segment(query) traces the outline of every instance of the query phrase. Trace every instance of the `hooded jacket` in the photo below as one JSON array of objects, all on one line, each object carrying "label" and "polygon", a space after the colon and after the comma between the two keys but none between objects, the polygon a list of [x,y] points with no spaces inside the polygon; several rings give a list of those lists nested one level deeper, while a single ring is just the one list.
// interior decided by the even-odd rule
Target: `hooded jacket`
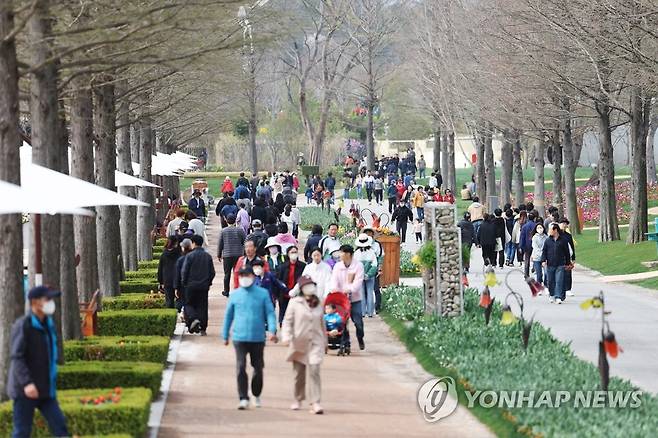
[{"label": "hooded jacket", "polygon": [[158,283],[164,285],[165,288],[175,288],[176,270],[176,263],[181,254],[178,248],[172,249],[165,249],[160,257],[158,266],[157,275]]}]

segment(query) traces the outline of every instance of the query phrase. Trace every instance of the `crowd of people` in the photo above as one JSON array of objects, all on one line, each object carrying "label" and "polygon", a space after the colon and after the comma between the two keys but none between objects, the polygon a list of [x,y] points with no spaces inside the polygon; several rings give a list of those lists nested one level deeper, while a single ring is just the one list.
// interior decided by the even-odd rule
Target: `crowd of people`
[{"label": "crowd of people", "polygon": [[[469,255],[465,260],[470,259],[470,251],[474,245],[481,248],[484,265],[501,268],[516,266],[523,267],[524,276],[527,280],[533,274],[537,282],[545,286],[549,292],[548,296],[551,303],[561,304],[569,296],[573,296],[572,287],[572,271],[576,257],[574,240],[569,231],[569,220],[565,217],[561,217],[558,208],[554,206],[547,207],[547,217],[543,218],[531,201],[513,208],[511,204],[506,204],[503,209],[497,208],[491,213],[486,213],[486,208],[476,195],[458,225],[461,229],[462,247]],[[465,262],[464,269],[468,273],[469,263]]]}]

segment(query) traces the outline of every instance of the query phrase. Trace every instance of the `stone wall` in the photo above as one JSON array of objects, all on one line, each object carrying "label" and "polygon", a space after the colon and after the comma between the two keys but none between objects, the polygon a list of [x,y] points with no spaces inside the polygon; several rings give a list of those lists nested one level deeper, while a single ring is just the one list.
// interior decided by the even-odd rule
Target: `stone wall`
[{"label": "stone wall", "polygon": [[431,202],[425,204],[425,236],[436,243],[436,265],[434,269],[424,270],[423,274],[425,297],[425,313],[452,317],[463,314],[463,291],[461,281],[462,266],[461,261],[461,243],[460,230],[456,225],[456,205],[445,203]]}]

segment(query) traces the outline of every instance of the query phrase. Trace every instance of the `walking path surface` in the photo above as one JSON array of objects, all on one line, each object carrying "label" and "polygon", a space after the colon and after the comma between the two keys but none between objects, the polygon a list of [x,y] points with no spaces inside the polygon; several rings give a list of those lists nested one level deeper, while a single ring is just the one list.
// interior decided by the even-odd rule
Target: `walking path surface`
[{"label": "walking path surface", "polygon": [[[535,315],[535,320],[550,328],[552,333],[559,339],[569,343],[577,356],[596,364],[598,359],[598,341],[600,337],[600,312],[591,309],[586,312],[580,309],[579,304],[586,299],[603,291],[606,299],[606,308],[612,312],[609,316],[610,326],[624,352],[610,362],[611,374],[628,379],[644,390],[658,393],[658,345],[652,335],[658,330],[658,292],[630,284],[605,282],[605,276],[578,265],[573,272],[573,291],[576,297],[570,297],[561,305],[549,304],[547,296],[532,297],[520,271],[510,274],[510,285],[524,296],[526,315]],[[474,247],[471,258],[471,271],[469,279],[471,285],[481,290],[483,286],[483,262],[480,250]],[[500,285],[491,288],[492,294],[499,302],[504,301],[508,291],[504,284],[504,277],[512,268],[507,267],[495,270]],[[413,241],[413,233],[408,229],[407,243],[403,245],[404,249],[415,252],[420,246]],[[378,215],[386,211],[383,206],[369,205],[367,201],[357,201],[361,207],[368,207]],[[422,286],[422,280],[418,278],[401,279],[404,284]],[[513,310],[518,314],[518,309],[515,302],[511,302]]]},{"label": "walking path surface", "polygon": [[[241,411],[236,410],[238,401],[235,374],[235,358],[232,346],[224,346],[219,337],[226,300],[221,294],[222,267],[215,256],[216,278],[210,292],[208,337],[185,335],[181,344],[159,435],[161,437],[185,437],[189,436],[218,437],[240,436],[245,437],[307,437],[311,436],[406,437],[488,437],[494,435],[473,417],[468,410],[460,406],[455,413],[437,423],[429,424],[423,420],[416,401],[417,389],[430,377],[394,337],[385,323],[377,317],[365,320],[366,350],[353,352],[350,357],[337,357],[335,352],[330,352],[322,365],[322,403],[326,415],[310,415],[307,410],[289,411],[292,400],[292,365],[285,361],[287,348],[281,345],[268,344],[265,351],[264,391],[262,397],[264,408]],[[208,226],[209,249],[214,257],[218,232],[217,217],[212,217]]]}]

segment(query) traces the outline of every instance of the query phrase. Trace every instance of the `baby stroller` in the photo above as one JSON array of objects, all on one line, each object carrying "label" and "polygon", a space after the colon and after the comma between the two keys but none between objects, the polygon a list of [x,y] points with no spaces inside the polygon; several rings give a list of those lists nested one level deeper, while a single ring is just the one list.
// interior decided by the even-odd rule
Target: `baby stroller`
[{"label": "baby stroller", "polygon": [[342,325],[335,336],[331,336],[327,331],[327,348],[333,350],[338,349],[338,355],[341,356],[350,354],[349,348],[345,348],[342,341],[343,334],[350,317],[351,304],[348,295],[341,292],[331,292],[325,299],[325,306],[332,304],[336,307],[336,313],[341,317]]}]

